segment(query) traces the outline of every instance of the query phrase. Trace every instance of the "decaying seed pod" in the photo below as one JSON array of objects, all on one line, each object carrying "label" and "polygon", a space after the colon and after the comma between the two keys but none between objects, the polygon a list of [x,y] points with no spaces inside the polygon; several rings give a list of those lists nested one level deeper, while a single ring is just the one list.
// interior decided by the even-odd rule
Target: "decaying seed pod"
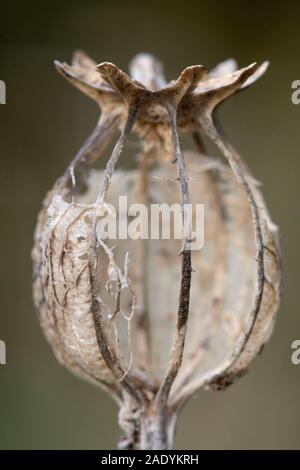
[{"label": "decaying seed pod", "polygon": [[[110,63],[97,64],[81,52],[76,52],[71,65],[56,62],[56,68],[70,82],[97,102],[102,112],[95,129],[46,198],[38,219],[33,250],[34,272],[34,297],[43,330],[59,361],[79,376],[108,390],[120,406],[119,422],[125,433],[119,447],[138,449],[163,449],[172,447],[177,414],[187,399],[199,388],[224,388],[244,373],[270,336],[279,302],[281,277],[277,227],[272,223],[258,185],[236,152],[215,123],[213,113],[217,105],[230,96],[254,83],[265,71],[268,64],[253,64],[238,71],[235,61],[228,60],[209,72],[202,66],[187,67],[175,82],[166,83],[160,63],[150,55],[140,54],[130,63],[131,78]],[[186,224],[185,204],[205,204],[205,242],[202,250],[191,251],[188,231],[183,239],[104,239],[99,232],[99,215],[117,205],[118,197],[127,195],[128,204],[141,203],[148,207],[152,204],[182,204],[182,225]],[[132,131],[139,137],[140,148],[135,169],[118,170],[117,165],[128,135]],[[224,154],[227,165],[205,155],[201,134],[206,134]],[[119,129],[120,134],[104,171],[91,169]],[[178,133],[192,133],[199,151],[182,153]],[[86,191],[77,191],[83,182]]]}]

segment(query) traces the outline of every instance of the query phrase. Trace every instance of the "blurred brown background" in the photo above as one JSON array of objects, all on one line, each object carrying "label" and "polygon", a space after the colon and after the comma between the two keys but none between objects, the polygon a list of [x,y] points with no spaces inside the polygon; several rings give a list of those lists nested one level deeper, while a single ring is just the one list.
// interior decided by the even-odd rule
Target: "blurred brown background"
[{"label": "blurred brown background", "polygon": [[31,264],[30,253],[36,216],[43,197],[95,124],[98,112],[95,104],[75,90],[56,73],[53,66],[53,59],[69,60],[73,49],[82,48],[98,61],[109,60],[125,68],[133,55],[141,51],[152,52],[164,60],[167,78],[175,78],[184,66],[200,63],[209,67],[224,59],[233,56],[244,66],[256,60],[270,59],[271,66],[266,76],[252,88],[228,101],[221,110],[221,118],[233,141],[247,161],[255,176],[263,182],[266,199],[275,222],[280,225],[283,238],[285,276],[284,297],[275,332],[270,343],[252,367],[250,373],[225,392],[201,392],[186,406],[179,421],[176,445],[179,449],[224,448],[300,448],[300,368],[291,364],[291,341],[300,338],[300,314],[298,305],[300,260],[298,242],[300,233],[299,206],[299,139],[300,107],[291,104],[291,82],[300,78],[300,4],[295,2],[264,2],[254,3],[215,1],[147,2],[104,0],[79,2],[74,0],[55,2],[6,2],[1,5],[0,50],[0,78],[7,84],[7,104],[0,106],[1,210],[1,297],[0,338],[7,344],[7,365],[0,367],[0,449],[40,449],[69,448],[106,449],[115,447],[119,433],[116,422],[116,408],[108,396],[94,387],[75,378],[57,363],[39,328],[31,298]]}]

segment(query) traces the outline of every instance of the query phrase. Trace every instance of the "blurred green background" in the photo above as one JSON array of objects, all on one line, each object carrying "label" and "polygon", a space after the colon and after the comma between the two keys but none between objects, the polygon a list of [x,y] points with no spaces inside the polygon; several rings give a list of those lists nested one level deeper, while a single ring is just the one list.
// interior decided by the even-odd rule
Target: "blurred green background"
[{"label": "blurred green background", "polygon": [[225,392],[201,392],[188,403],[179,420],[176,444],[178,449],[230,448],[300,448],[300,368],[291,364],[291,342],[300,338],[300,315],[298,303],[300,258],[298,245],[300,237],[299,198],[299,139],[300,107],[291,103],[291,82],[300,78],[300,4],[295,2],[227,2],[223,1],[145,2],[106,0],[108,1],[73,1],[53,2],[7,2],[1,4],[0,49],[0,78],[7,84],[7,105],[0,105],[1,211],[1,297],[0,338],[7,344],[7,365],[0,366],[0,449],[106,449],[115,447],[119,435],[116,407],[107,395],[96,388],[75,378],[57,363],[39,328],[31,298],[31,264],[30,253],[36,216],[45,193],[65,168],[71,158],[95,124],[98,113],[96,105],[70,86],[54,70],[53,59],[69,60],[73,49],[81,48],[98,61],[109,60],[125,69],[132,56],[141,51],[153,52],[164,61],[167,78],[175,78],[185,66],[199,63],[210,67],[232,55],[243,66],[255,61],[270,60],[271,66],[266,76],[252,88],[228,101],[221,110],[221,118],[229,134],[257,178],[263,182],[265,196],[274,220],[281,227],[285,268],[284,297],[273,337],[248,374]]}]

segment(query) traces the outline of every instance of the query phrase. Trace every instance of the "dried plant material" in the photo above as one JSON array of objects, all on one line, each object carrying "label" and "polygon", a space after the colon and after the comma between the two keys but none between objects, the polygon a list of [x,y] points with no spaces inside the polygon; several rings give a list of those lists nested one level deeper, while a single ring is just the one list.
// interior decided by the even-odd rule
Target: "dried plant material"
[{"label": "dried plant material", "polygon": [[[59,361],[79,376],[106,389],[120,405],[119,423],[125,433],[119,447],[137,449],[172,449],[177,414],[186,400],[199,388],[224,388],[242,375],[270,337],[280,299],[281,270],[277,227],[272,223],[258,185],[237,153],[214,122],[214,110],[223,100],[254,83],[266,70],[269,63],[254,64],[238,70],[233,58],[223,62],[208,73],[203,66],[187,67],[175,81],[166,83],[161,63],[148,54],[139,54],[130,64],[131,78],[108,61],[98,65],[82,52],[75,52],[71,65],[56,62],[57,69],[70,82],[97,102],[101,110],[100,119],[93,132],[45,199],[38,221],[33,252],[34,268],[34,297],[43,330]],[[120,210],[114,213],[112,209],[125,194],[129,204],[142,203],[147,209],[154,204],[180,204],[184,237],[180,239],[111,237],[105,240],[98,224],[102,214],[120,219]],[[190,250],[192,228],[185,208],[189,203],[194,207],[201,202],[205,208],[205,241],[202,250]],[[130,131],[138,136],[141,144],[137,167],[131,170],[120,170],[117,166]],[[120,134],[104,171],[94,170],[92,166],[112,140],[117,129]],[[206,155],[200,134],[206,134],[224,155],[227,165]],[[198,147],[198,152],[181,152],[179,133],[191,132]],[[131,216],[126,211],[126,224]],[[86,190],[79,192],[84,182]]]}]

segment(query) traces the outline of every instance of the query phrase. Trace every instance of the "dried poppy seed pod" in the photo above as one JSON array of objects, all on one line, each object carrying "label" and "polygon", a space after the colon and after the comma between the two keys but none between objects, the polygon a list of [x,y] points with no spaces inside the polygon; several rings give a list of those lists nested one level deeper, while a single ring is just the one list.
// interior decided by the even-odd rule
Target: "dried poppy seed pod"
[{"label": "dried poppy seed pod", "polygon": [[[131,64],[131,78],[110,63],[96,64],[82,52],[76,52],[71,66],[56,62],[56,67],[70,82],[97,102],[102,112],[95,129],[46,198],[38,220],[33,251],[34,269],[34,297],[43,330],[60,362],[81,377],[105,388],[120,404],[119,422],[125,434],[119,447],[137,449],[165,449],[172,448],[177,415],[185,401],[200,387],[224,388],[244,373],[270,336],[279,302],[281,277],[277,227],[271,222],[261,192],[238,155],[214,123],[213,110],[225,99],[255,82],[265,71],[268,64],[254,65],[238,70],[233,60],[226,61],[208,73],[203,66],[195,66],[185,69],[176,81],[166,84],[160,62],[146,54],[139,54]],[[115,203],[121,195],[126,195],[129,203],[142,202],[147,208],[153,203],[181,203],[183,224],[186,225],[184,205],[202,203],[205,207],[205,242],[202,250],[191,251],[187,231],[183,240],[120,239],[104,241],[99,234],[99,214]],[[132,170],[119,170],[117,165],[128,135],[132,131],[138,135],[140,144],[137,167]],[[205,156],[200,134],[207,134],[224,155],[228,165]],[[90,168],[111,141],[117,129],[121,133],[103,172]],[[199,148],[198,152],[181,152],[178,132],[192,133]],[[82,181],[87,185],[84,193],[76,191]]]}]

